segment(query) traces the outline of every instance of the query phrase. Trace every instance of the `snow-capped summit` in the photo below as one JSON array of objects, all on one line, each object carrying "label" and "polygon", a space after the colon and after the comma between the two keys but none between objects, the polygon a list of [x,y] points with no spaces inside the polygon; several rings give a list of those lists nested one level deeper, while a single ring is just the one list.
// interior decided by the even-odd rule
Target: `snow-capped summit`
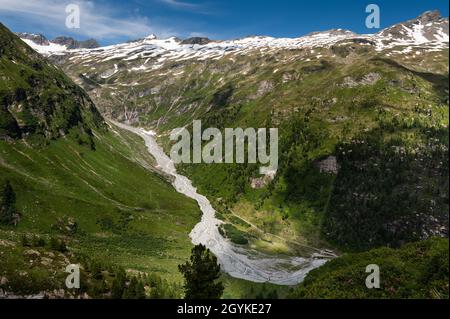
[{"label": "snow-capped summit", "polygon": [[449,22],[448,18],[443,18],[438,11],[427,11],[415,19],[409,20],[405,22],[397,24],[378,33],[378,36],[393,41],[402,43],[421,44],[429,42],[449,42]]},{"label": "snow-capped summit", "polygon": [[45,37],[41,38],[41,37],[28,36],[24,36],[20,34],[19,35],[23,41],[36,51],[41,54],[46,56],[51,55],[63,55],[68,50],[67,46],[51,42],[46,39],[44,40]]},{"label": "snow-capped summit", "polygon": [[149,40],[153,40],[158,39],[156,35],[152,33],[153,34],[151,34],[148,36],[143,39]]}]

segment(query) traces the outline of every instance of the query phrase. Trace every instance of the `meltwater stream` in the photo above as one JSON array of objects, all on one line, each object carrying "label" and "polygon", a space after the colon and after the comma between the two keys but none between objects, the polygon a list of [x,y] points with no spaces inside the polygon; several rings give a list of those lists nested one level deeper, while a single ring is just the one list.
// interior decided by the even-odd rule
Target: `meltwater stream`
[{"label": "meltwater stream", "polygon": [[240,247],[223,238],[217,227],[224,222],[215,218],[215,211],[207,198],[199,193],[187,177],[177,174],[175,166],[171,159],[165,154],[163,150],[155,141],[155,136],[153,132],[111,121],[115,125],[139,135],[143,138],[150,154],[156,159],[158,169],[173,177],[173,185],[178,192],[196,200],[203,214],[201,220],[194,228],[190,234],[193,244],[203,244],[216,255],[223,271],[234,277],[256,282],[268,282],[281,285],[295,285],[302,282],[308,272],[322,265],[330,259],[328,256],[323,256],[320,252],[312,254],[308,257],[274,256],[262,253],[252,249]]}]

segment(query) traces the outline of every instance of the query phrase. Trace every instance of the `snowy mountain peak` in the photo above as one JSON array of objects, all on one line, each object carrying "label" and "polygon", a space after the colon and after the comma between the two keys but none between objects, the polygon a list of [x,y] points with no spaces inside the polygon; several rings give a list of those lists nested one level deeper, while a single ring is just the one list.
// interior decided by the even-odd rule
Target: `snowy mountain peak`
[{"label": "snowy mountain peak", "polygon": [[426,24],[432,22],[437,22],[443,19],[443,18],[438,10],[435,10],[431,11],[427,11],[420,15],[417,19],[418,20],[424,24]]},{"label": "snowy mountain peak", "polygon": [[31,41],[32,41],[38,45],[44,46],[48,46],[50,44],[48,40],[43,34],[25,33],[17,33],[18,36],[23,39],[27,39]]},{"label": "snowy mountain peak", "polygon": [[419,44],[430,42],[449,42],[449,22],[448,18],[443,18],[438,11],[427,11],[415,19],[400,23],[386,29],[378,33],[379,36],[401,41]]},{"label": "snowy mountain peak", "polygon": [[153,34],[151,34],[148,36],[143,39],[149,40],[153,40],[157,39],[157,36],[156,35],[152,33]]}]

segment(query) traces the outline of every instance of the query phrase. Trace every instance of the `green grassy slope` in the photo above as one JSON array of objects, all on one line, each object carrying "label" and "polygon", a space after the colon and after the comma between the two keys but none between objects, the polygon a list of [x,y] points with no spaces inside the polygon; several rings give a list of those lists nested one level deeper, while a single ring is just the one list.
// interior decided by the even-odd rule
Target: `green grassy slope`
[{"label": "green grassy slope", "polygon": [[[276,179],[264,188],[255,190],[250,187],[250,179],[258,177],[257,165],[189,165],[182,168],[190,175],[202,193],[221,200],[217,205],[226,219],[242,230],[247,230],[231,220],[236,215],[245,218],[267,233],[273,233],[289,240],[316,245],[325,245],[324,239],[343,249],[362,249],[384,245],[395,245],[432,236],[445,236],[448,228],[448,117],[448,74],[425,72],[389,59],[380,58],[381,54],[369,51],[352,57],[351,61],[335,57],[326,57],[321,61],[292,63],[289,67],[300,80],[283,84],[278,74],[271,74],[269,65],[260,70],[260,81],[273,81],[277,88],[252,102],[245,99],[245,85],[250,86],[252,81],[246,78],[231,83],[237,87],[224,105],[210,110],[203,118],[203,127],[278,127],[280,131],[280,167]],[[338,165],[341,169],[338,174],[321,173],[317,163],[329,156],[336,156]],[[374,83],[363,83],[368,74],[378,78]],[[273,242],[272,249],[279,250],[281,244]],[[268,246],[259,240],[256,245]],[[291,250],[296,247],[288,244]]]},{"label": "green grassy slope", "polygon": [[72,218],[78,225],[76,233],[70,236],[70,247],[117,263],[130,268],[149,271],[156,271],[167,276],[177,276],[177,265],[189,256],[190,246],[189,232],[198,221],[200,213],[196,203],[177,193],[167,180],[150,170],[153,159],[148,155],[140,138],[118,129],[112,129],[107,133],[97,134],[94,139],[97,146],[95,152],[86,146],[79,145],[71,136],[59,139],[42,148],[31,148],[24,140],[13,143],[0,141],[0,159],[1,181],[10,180],[17,195],[17,207],[22,216],[15,233],[30,232],[65,235],[58,230],[58,221]]},{"label": "green grassy slope", "polygon": [[[430,298],[449,299],[449,244],[448,239],[431,239],[431,240],[408,244],[398,249],[382,248],[372,250],[362,253],[347,254],[328,263],[324,266],[310,272],[304,282],[297,287],[290,295],[291,298],[314,298],[326,299],[330,298],[347,299],[373,298],[378,299],[392,298],[397,299],[414,298]],[[365,284],[367,275],[366,267],[374,263],[380,267],[380,289],[368,289]]]},{"label": "green grassy slope", "polygon": [[42,142],[42,138],[56,138],[65,134],[72,128],[77,128],[80,135],[90,142],[92,129],[103,127],[103,119],[86,93],[69,79],[64,73],[29,47],[0,23],[0,138],[19,138],[23,136],[32,137]]},{"label": "green grassy slope", "polygon": [[[154,273],[146,273],[127,270],[108,259],[100,259],[95,256],[72,250],[61,244],[61,240],[45,235],[38,235],[34,234],[23,237],[19,242],[12,236],[8,236],[8,239],[0,239],[0,254],[2,258],[0,277],[0,299],[7,298],[88,298],[113,298],[142,299],[146,296],[153,298],[180,298],[182,292],[181,285],[171,283]],[[79,288],[67,289],[65,282],[68,275],[65,271],[68,264],[75,264],[79,266],[80,276]],[[133,285],[133,281],[137,281],[137,285]]]}]

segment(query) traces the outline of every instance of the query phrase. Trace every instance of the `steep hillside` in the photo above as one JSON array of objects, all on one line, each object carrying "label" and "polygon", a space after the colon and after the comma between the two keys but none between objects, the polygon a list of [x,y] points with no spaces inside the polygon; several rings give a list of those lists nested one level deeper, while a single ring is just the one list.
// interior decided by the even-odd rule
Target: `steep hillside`
[{"label": "steep hillside", "polygon": [[267,250],[279,252],[298,251],[299,244],[328,247],[330,243],[343,249],[358,250],[385,245],[399,245],[403,242],[448,235],[448,18],[442,18],[437,12],[427,12],[419,17],[372,35],[359,35],[341,29],[315,33],[296,39],[276,39],[268,37],[253,37],[230,41],[182,41],[176,38],[158,39],[152,36],[129,43],[89,50],[74,50],[49,56],[57,63],[78,83],[84,87],[105,115],[122,121],[156,129],[161,135],[159,140],[169,148],[167,134],[171,128],[191,125],[193,119],[203,120],[203,127],[278,127],[280,131],[280,167],[274,180],[260,176],[256,165],[185,165],[180,168],[193,179],[200,192],[209,196],[219,212],[218,216],[227,222],[230,236],[234,241]]},{"label": "steep hillside", "polygon": [[[381,248],[362,253],[345,255],[328,263],[324,266],[311,272],[302,284],[297,287],[290,295],[291,298],[329,299],[333,298],[344,299],[413,299],[449,299],[449,244],[447,239],[433,239],[426,241],[406,245],[399,249]],[[377,264],[380,268],[380,289],[366,289],[366,277],[370,274],[365,272],[367,265]]]},{"label": "steep hillside", "polygon": [[73,128],[77,128],[79,134],[84,136],[88,139],[92,139],[92,129],[104,127],[103,119],[86,93],[76,85],[60,70],[34,51],[8,30],[0,23],[0,95],[1,107],[0,138],[16,138],[32,136],[48,139],[64,136]]}]

